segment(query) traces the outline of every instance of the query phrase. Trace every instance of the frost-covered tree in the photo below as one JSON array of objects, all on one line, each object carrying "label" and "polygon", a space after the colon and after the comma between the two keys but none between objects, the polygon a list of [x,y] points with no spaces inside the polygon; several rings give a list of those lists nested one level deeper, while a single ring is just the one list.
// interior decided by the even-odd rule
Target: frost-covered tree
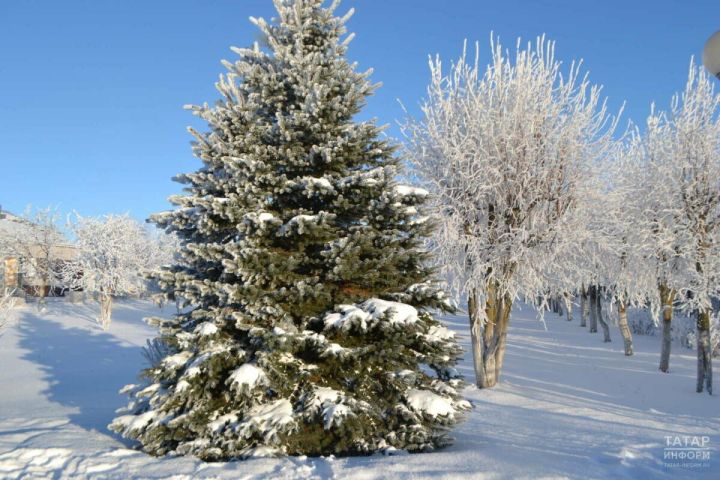
[{"label": "frost-covered tree", "polygon": [[50,207],[42,209],[34,209],[29,206],[23,216],[6,220],[5,228],[0,228],[0,256],[10,256],[16,258],[19,264],[20,271],[26,282],[31,282],[41,302],[52,289],[61,285],[60,266],[65,257],[62,253],[62,249],[67,247],[69,242],[58,227],[59,214],[56,208]]},{"label": "frost-covered tree", "polygon": [[662,316],[662,335],[659,368],[662,372],[668,372],[670,359],[674,302],[686,281],[686,264],[680,250],[681,244],[681,232],[677,216],[677,179],[674,175],[679,175],[672,152],[672,132],[671,127],[664,113],[656,111],[653,105],[642,135],[636,131],[630,141],[632,154],[628,172],[625,178],[635,186],[633,193],[627,197],[629,206],[635,214],[626,219],[640,227],[639,234],[648,244],[649,251],[646,260],[656,279],[657,293],[649,296],[655,313],[654,317]]},{"label": "frost-covered tree", "polygon": [[[602,171],[597,174],[600,187],[594,208],[587,209],[594,218],[588,225],[587,236],[591,239],[594,249],[592,256],[594,282],[604,286],[603,291],[608,301],[605,310],[608,317],[614,317],[623,339],[625,355],[633,355],[632,334],[628,323],[627,310],[629,306],[644,307],[648,305],[648,301],[657,294],[657,270],[653,262],[654,254],[650,238],[652,234],[643,220],[644,214],[643,200],[639,196],[636,188],[643,166],[638,163],[639,154],[637,130],[631,130],[630,141],[619,143],[614,155],[601,164]],[[605,335],[609,340],[608,325],[603,324]],[[603,315],[597,315],[601,320]]]},{"label": "frost-covered tree", "polygon": [[408,122],[406,132],[418,174],[435,199],[436,215],[441,224],[437,241],[441,266],[456,279],[456,291],[467,296],[477,386],[490,387],[496,384],[502,367],[511,306],[517,297],[532,298],[546,293],[548,273],[560,244],[576,242],[572,211],[583,194],[590,164],[605,155],[612,142],[613,122],[609,122],[599,88],[591,85],[575,63],[562,75],[560,63],[554,56],[554,44],[540,37],[535,44],[523,49],[519,43],[513,60],[498,42],[492,42],[490,66],[482,68],[477,57],[474,63],[463,56],[445,72],[439,58],[431,62],[431,80],[421,120]]},{"label": "frost-covered tree", "polygon": [[659,302],[663,316],[663,334],[660,370],[668,372],[671,340],[671,323],[674,303],[697,315],[698,374],[697,389],[700,393],[706,387],[711,392],[712,385],[710,336],[711,300],[718,296],[720,268],[720,143],[720,95],[715,94],[711,79],[702,68],[691,62],[687,84],[683,93],[674,96],[669,114],[652,111],[641,144],[639,155],[642,168],[637,176],[637,192],[635,196],[641,202],[643,215],[634,221],[645,222],[654,254],[653,259],[657,277]]},{"label": "frost-covered tree", "polygon": [[604,341],[610,341],[609,326],[603,321],[602,310],[603,290],[600,285],[607,253],[606,211],[607,188],[600,172],[607,166],[605,162],[586,165],[586,174],[583,184],[583,194],[577,196],[573,209],[566,214],[565,229],[572,233],[567,239],[572,241],[556,242],[552,261],[540,262],[545,268],[543,283],[549,291],[567,292],[574,289],[578,290],[581,302],[581,319],[580,326],[586,327],[589,319],[589,332],[597,333],[599,324],[603,325]]},{"label": "frost-covered tree", "polygon": [[670,143],[670,155],[675,167],[673,178],[667,180],[677,186],[676,194],[675,217],[678,223],[679,245],[678,251],[684,258],[689,280],[685,287],[686,293],[680,297],[685,308],[697,314],[697,352],[698,356],[697,391],[702,392],[704,387],[712,394],[712,356],[710,337],[710,327],[712,312],[712,298],[718,296],[720,284],[720,95],[715,93],[713,82],[701,65],[697,66],[691,61],[687,84],[682,94],[674,96],[668,118],[671,132]]},{"label": "frost-covered tree", "polygon": [[108,215],[104,217],[84,217],[77,215],[70,227],[76,239],[77,256],[74,260],[63,263],[63,273],[64,283],[71,288],[97,295],[100,305],[99,323],[105,329],[109,328],[111,321],[113,297],[120,295],[134,295],[144,291],[145,281],[140,273],[153,263],[153,253],[146,229],[134,219],[126,215]]},{"label": "frost-covered tree", "polygon": [[451,332],[434,319],[431,310],[447,308],[447,300],[432,280],[423,241],[432,227],[419,210],[428,192],[395,183],[400,162],[374,122],[353,121],[375,86],[344,57],[350,40],[344,26],[350,15],[334,17],[337,0],[326,8],[321,0],[275,0],[278,17],[270,22],[252,18],[263,39],[251,49],[234,49],[240,59],[224,63],[228,70],[216,84],[223,100],[191,109],[210,125],[207,133],[194,132],[194,153],[203,163],[198,171],[176,177],[186,185],[186,193],[171,199],[179,208],[153,217],[155,223],[181,238],[180,262],[157,275],[166,293],[184,298],[188,308],[171,320],[155,319],[170,353],[144,372],[145,383],[128,387],[131,403],[110,428],[140,442],[150,454],[191,454],[207,461],[265,455],[365,454],[390,448],[424,451],[449,444],[448,432],[469,406],[455,390],[461,385],[454,367],[460,351]]}]

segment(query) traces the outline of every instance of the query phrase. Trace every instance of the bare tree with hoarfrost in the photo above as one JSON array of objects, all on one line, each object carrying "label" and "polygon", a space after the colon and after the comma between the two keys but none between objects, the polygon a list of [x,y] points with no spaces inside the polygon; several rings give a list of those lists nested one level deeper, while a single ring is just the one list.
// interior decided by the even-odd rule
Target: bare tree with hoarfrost
[{"label": "bare tree with hoarfrost", "polygon": [[710,336],[711,298],[717,298],[720,272],[720,96],[715,93],[711,80],[702,68],[697,66],[691,60],[687,84],[683,92],[673,97],[670,113],[666,114],[652,110],[645,135],[637,141],[642,147],[638,155],[643,168],[637,178],[637,198],[641,200],[643,214],[641,219],[649,230],[658,287],[658,294],[663,316],[663,334],[660,370],[666,373],[669,369],[672,312],[674,303],[697,315],[697,338],[698,360],[697,391],[712,390],[712,378]]},{"label": "bare tree with hoarfrost", "polygon": [[685,256],[685,265],[689,267],[687,274],[689,281],[686,286],[687,294],[680,296],[685,308],[697,313],[697,350],[698,358],[697,381],[697,392],[702,392],[705,387],[712,394],[712,353],[710,345],[710,326],[712,311],[711,298],[717,297],[720,278],[720,95],[716,94],[711,79],[702,67],[696,66],[693,59],[690,65],[688,80],[684,92],[673,97],[669,119],[671,130],[671,155],[677,170],[673,177],[678,187],[675,213],[678,223],[680,252]]},{"label": "bare tree with hoarfrost", "polygon": [[100,304],[100,313],[99,322],[104,329],[109,329],[111,320],[113,297],[120,295],[128,295],[139,294],[145,287],[145,279],[141,276],[142,271],[153,263],[153,253],[152,244],[149,240],[147,230],[140,224],[127,215],[108,215],[104,217],[83,217],[78,215],[70,227],[76,238],[76,245],[79,251],[76,261],[66,263],[64,267],[64,277],[67,284],[73,288],[80,289],[98,296]]},{"label": "bare tree with hoarfrost", "polygon": [[602,315],[602,303],[603,291],[600,278],[601,274],[600,270],[606,254],[606,248],[602,217],[604,210],[597,207],[606,200],[604,188],[601,184],[600,164],[588,164],[584,185],[583,194],[578,196],[572,210],[567,214],[566,229],[572,232],[572,242],[557,242],[553,260],[544,264],[546,269],[544,282],[548,285],[549,291],[566,291],[577,289],[581,300],[581,326],[586,327],[589,319],[589,333],[597,333],[599,324],[603,329],[603,341],[610,342],[609,328]]},{"label": "bare tree with hoarfrost", "polygon": [[13,217],[0,226],[0,256],[16,257],[19,261],[20,271],[26,279],[30,281],[42,303],[46,295],[61,284],[59,272],[60,264],[68,258],[68,241],[58,227],[59,214],[56,208],[50,207],[42,209],[28,208],[22,217]]},{"label": "bare tree with hoarfrost", "polygon": [[476,55],[475,61],[469,61],[465,54],[445,72],[439,58],[430,62],[431,80],[421,120],[408,122],[405,127],[412,158],[421,180],[433,194],[437,218],[440,223],[437,250],[442,268],[455,279],[454,288],[457,294],[467,296],[476,380],[479,387],[491,387],[496,384],[502,368],[510,312],[514,300],[520,296],[530,298],[545,294],[550,263],[563,243],[574,243],[577,229],[571,213],[585,190],[588,179],[588,165],[609,153],[616,124],[608,115],[598,87],[591,85],[586,75],[581,75],[580,64],[573,63],[564,75],[554,55],[554,43],[539,37],[535,43],[522,48],[519,42],[513,59],[495,39],[491,41],[491,63],[486,69],[482,68]]},{"label": "bare tree with hoarfrost", "polygon": [[[595,217],[590,223],[587,233],[594,247],[594,281],[602,286],[607,302],[606,314],[615,318],[624,342],[624,353],[628,356],[633,355],[633,345],[632,334],[628,324],[627,311],[629,306],[646,307],[649,298],[657,292],[656,270],[648,259],[653,257],[652,245],[648,240],[649,232],[642,220],[642,205],[637,196],[636,183],[641,166],[637,163],[638,147],[635,134],[627,143],[618,143],[619,147],[602,167],[602,173],[598,174],[599,196],[598,202],[603,208],[587,209]],[[608,324],[604,323],[603,328],[608,339]],[[600,320],[603,314],[598,314]]]},{"label": "bare tree with hoarfrost", "polygon": [[[599,160],[589,164],[583,195],[578,197],[573,210],[568,213],[568,226],[572,225],[572,242],[560,242],[555,250],[553,261],[547,263],[548,272],[546,281],[552,290],[563,292],[577,290],[581,303],[581,326],[586,327],[589,319],[589,333],[597,333],[599,325],[602,329],[604,342],[611,342],[610,322],[615,312],[613,305],[617,305],[619,313],[626,311],[628,293],[622,285],[628,270],[627,264],[633,253],[632,243],[624,239],[625,218],[622,212],[620,190],[617,186],[617,174],[611,170],[615,163],[611,161],[619,157],[622,143],[618,141]],[[623,323],[627,316],[623,313],[618,320],[628,356],[632,354],[632,338],[628,325]]]},{"label": "bare tree with hoarfrost", "polygon": [[632,172],[625,177],[634,183],[634,192],[629,198],[629,202],[636,214],[632,221],[641,227],[642,234],[648,243],[650,251],[647,258],[648,263],[654,271],[657,287],[656,293],[650,297],[653,305],[654,317],[662,316],[662,334],[659,370],[668,373],[671,348],[671,333],[674,302],[685,281],[683,271],[687,270],[680,248],[680,239],[681,233],[677,213],[678,192],[677,183],[679,172],[677,163],[672,152],[672,133],[670,124],[665,114],[657,111],[653,104],[643,135],[636,131],[630,141],[634,164],[629,166]]}]

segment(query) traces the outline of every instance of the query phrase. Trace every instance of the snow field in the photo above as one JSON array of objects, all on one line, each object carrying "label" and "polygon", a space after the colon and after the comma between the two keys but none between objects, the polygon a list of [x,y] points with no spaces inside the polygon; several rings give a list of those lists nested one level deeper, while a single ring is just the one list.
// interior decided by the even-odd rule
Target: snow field
[{"label": "snow field", "polygon": [[[635,336],[635,357],[624,357],[619,333],[612,329],[613,343],[604,344],[600,334],[590,334],[577,323],[547,314],[547,331],[527,306],[513,311],[505,371],[498,387],[484,391],[469,386],[464,395],[474,406],[466,421],[453,431],[455,445],[435,453],[344,458],[326,457],[259,458],[240,462],[205,463],[189,457],[154,458],[137,451],[106,429],[126,399],[117,390],[134,380],[144,361],[140,347],[155,333],[141,319],[159,312],[150,302],[119,302],[109,332],[104,332],[96,325],[97,305],[50,301],[44,314],[31,305],[16,309],[18,321],[0,337],[0,461],[0,478],[15,479],[125,479],[130,478],[227,479],[381,479],[425,478],[452,479],[528,479],[551,478],[590,479],[623,478],[646,479],[717,478],[720,462],[720,422],[717,397],[694,393],[695,352],[674,344],[669,375],[658,372],[659,337]],[[665,467],[663,457],[666,435],[702,435],[711,438],[709,467]],[[467,318],[453,315],[445,320],[464,347],[468,347]],[[442,410],[444,406],[423,393],[407,399],[425,409]],[[468,352],[458,369],[472,381],[472,366]],[[332,392],[317,391],[319,407],[331,406]],[[328,410],[326,420],[331,421],[342,412]],[[244,381],[252,380],[249,370],[238,377]]]}]

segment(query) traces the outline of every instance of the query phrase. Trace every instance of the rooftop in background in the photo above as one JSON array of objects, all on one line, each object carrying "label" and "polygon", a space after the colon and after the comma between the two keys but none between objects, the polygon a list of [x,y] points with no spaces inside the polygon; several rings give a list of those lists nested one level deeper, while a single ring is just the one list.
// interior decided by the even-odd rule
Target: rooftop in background
[{"label": "rooftop in background", "polygon": [[11,219],[12,218],[18,218],[17,216],[8,211],[3,210],[2,206],[0,204],[0,220],[7,218]]},{"label": "rooftop in background", "polygon": [[[30,231],[35,224],[23,217],[4,210],[0,206],[0,241],[10,238],[29,238],[31,235]],[[57,255],[61,257],[66,257],[67,255],[74,256],[76,251],[75,247],[71,242],[67,241],[66,243],[57,244],[58,251]],[[0,258],[2,258],[2,252],[0,252]]]},{"label": "rooftop in background", "polygon": [[11,233],[15,234],[18,232],[22,233],[22,229],[28,228],[28,222],[20,217],[10,212],[4,210],[0,206],[0,236],[7,235]]}]

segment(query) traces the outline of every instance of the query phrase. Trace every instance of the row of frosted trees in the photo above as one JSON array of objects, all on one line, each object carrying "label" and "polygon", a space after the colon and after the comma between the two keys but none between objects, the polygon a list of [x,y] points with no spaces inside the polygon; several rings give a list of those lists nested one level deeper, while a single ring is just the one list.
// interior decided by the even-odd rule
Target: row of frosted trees
[{"label": "row of frosted trees", "polygon": [[617,117],[609,117],[598,86],[592,85],[576,63],[563,73],[553,54],[554,45],[540,37],[535,44],[517,48],[514,59],[494,40],[488,69],[464,55],[445,72],[439,58],[431,62],[432,79],[421,117],[404,125],[411,156],[420,177],[430,191],[437,217],[442,223],[434,242],[439,266],[450,276],[456,294],[467,299],[477,385],[491,388],[497,381],[502,367],[510,310],[515,299],[562,298],[568,305],[573,295],[581,300],[583,323],[589,310],[595,332],[599,321],[606,341],[610,341],[608,324],[597,310],[603,298],[616,310],[626,355],[632,355],[632,339],[627,320],[627,306],[649,307],[662,323],[661,371],[668,372],[673,310],[696,316],[698,361],[697,392],[712,391],[710,330],[713,298],[718,296],[720,265],[720,96],[714,92],[713,79],[691,61],[686,90],[673,97],[668,113],[653,107],[643,129],[631,125],[623,136],[617,132]]}]

